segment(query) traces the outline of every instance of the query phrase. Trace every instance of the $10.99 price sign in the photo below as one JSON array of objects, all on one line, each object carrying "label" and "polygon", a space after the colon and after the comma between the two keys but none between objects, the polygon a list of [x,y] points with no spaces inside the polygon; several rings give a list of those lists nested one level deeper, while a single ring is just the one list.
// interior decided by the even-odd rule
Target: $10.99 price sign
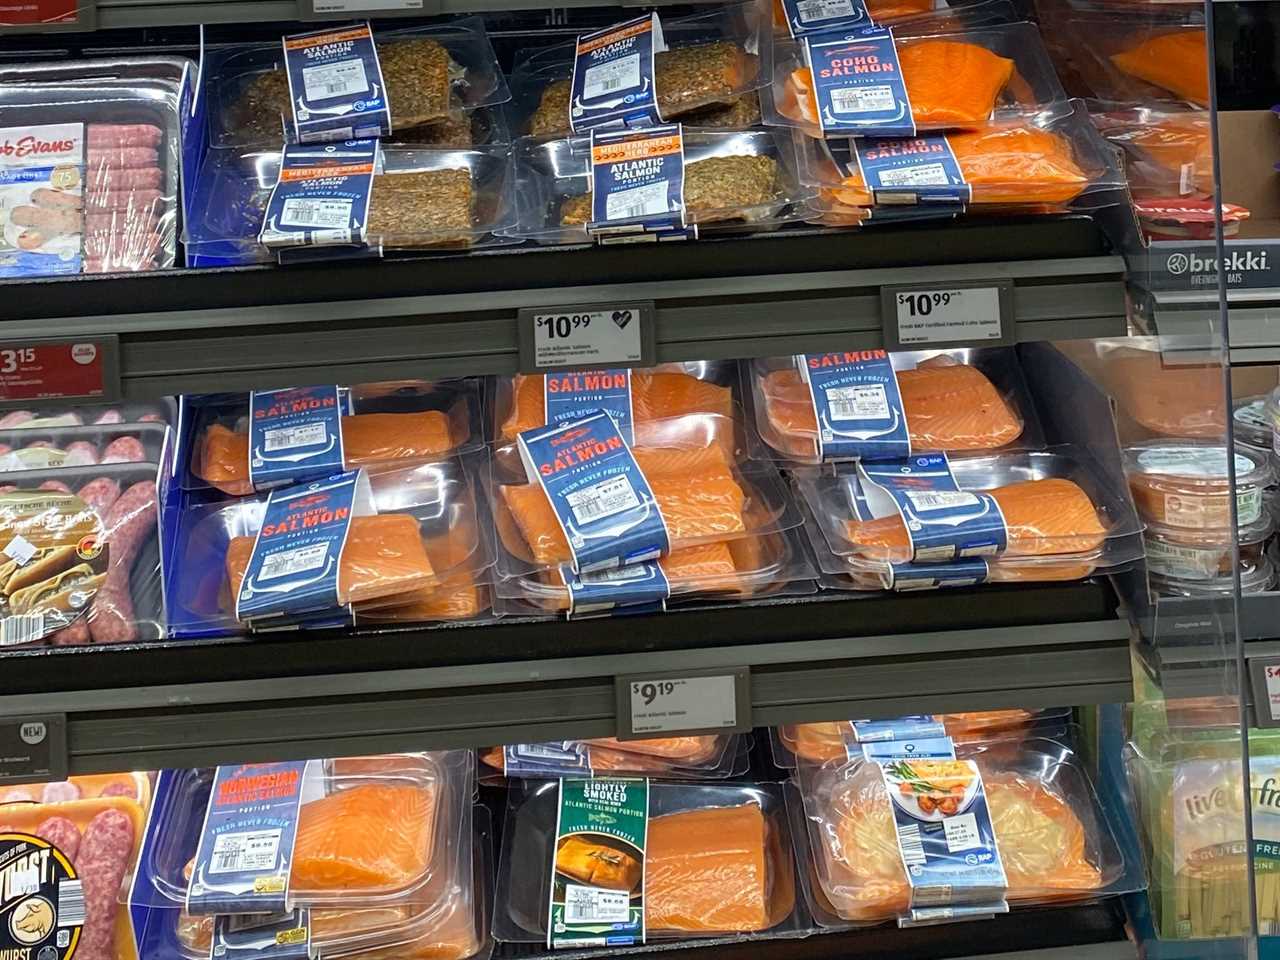
[{"label": "$10.99 price sign", "polygon": [[81,340],[50,340],[0,341],[0,404],[45,400],[110,400],[119,397],[118,340],[113,336]]},{"label": "$10.99 price sign", "polygon": [[619,709],[618,735],[622,738],[677,733],[724,732],[750,728],[749,674],[746,668],[724,668],[712,671],[625,677],[618,677]]},{"label": "$10.99 price sign", "polygon": [[588,367],[620,367],[652,364],[653,358],[652,303],[622,303],[606,306],[594,305],[553,309],[532,308],[520,311],[521,369],[530,372]]},{"label": "$10.99 price sign", "polygon": [[918,346],[963,343],[993,344],[1013,342],[1012,290],[1005,291],[1004,282],[991,285],[928,288],[884,287],[883,292],[886,347],[890,349],[910,349]]}]

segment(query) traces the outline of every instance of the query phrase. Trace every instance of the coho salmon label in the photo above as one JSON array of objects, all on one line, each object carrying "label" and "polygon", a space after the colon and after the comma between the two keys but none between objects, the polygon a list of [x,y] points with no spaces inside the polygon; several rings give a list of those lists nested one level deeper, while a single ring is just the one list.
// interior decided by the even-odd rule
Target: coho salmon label
[{"label": "coho salmon label", "polygon": [[805,62],[810,70],[819,123],[823,135],[844,133],[882,137],[911,137],[917,133],[892,31],[875,25],[849,31],[837,31],[804,37]]},{"label": "coho salmon label", "polygon": [[[958,213],[971,198],[972,191],[963,174],[948,138],[942,135],[926,135],[901,139],[869,138],[853,140],[852,161],[861,172],[862,178],[877,204],[941,205]],[[842,148],[834,147],[833,154]]]}]

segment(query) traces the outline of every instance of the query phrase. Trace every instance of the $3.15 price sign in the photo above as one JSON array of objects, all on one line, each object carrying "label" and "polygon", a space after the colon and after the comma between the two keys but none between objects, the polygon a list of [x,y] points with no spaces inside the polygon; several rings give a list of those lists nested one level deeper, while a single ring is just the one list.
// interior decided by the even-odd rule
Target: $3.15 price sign
[{"label": "$3.15 price sign", "polygon": [[675,733],[722,732],[748,728],[750,723],[749,672],[744,668],[720,668],[713,671],[618,678],[619,706],[619,736],[623,738]]},{"label": "$3.15 price sign", "polygon": [[889,350],[924,345],[979,342],[988,344],[1013,342],[1011,296],[1004,296],[1004,285],[934,288],[884,287],[885,341]]},{"label": "$3.15 price sign", "polygon": [[12,404],[36,400],[111,400],[120,396],[120,379],[118,363],[118,339],[114,336],[105,336],[87,340],[36,340],[0,342],[0,404]]},{"label": "$3.15 price sign", "polygon": [[557,369],[646,365],[653,363],[652,303],[620,303],[606,306],[594,305],[556,309],[525,309],[520,311],[521,369],[530,372]]}]

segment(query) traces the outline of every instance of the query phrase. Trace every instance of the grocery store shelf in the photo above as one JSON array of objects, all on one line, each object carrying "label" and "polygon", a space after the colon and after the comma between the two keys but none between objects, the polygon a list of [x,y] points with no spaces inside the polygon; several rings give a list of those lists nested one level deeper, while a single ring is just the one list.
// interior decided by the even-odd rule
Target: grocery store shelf
[{"label": "grocery store shelf", "polygon": [[945,597],[913,595],[726,605],[624,619],[523,623],[401,632],[356,638],[330,634],[263,635],[253,641],[48,650],[6,660],[6,693],[0,715],[66,713],[71,772],[88,772],[611,735],[618,729],[615,677],[644,672],[750,667],[752,725],[857,717],[926,712],[1124,702],[1132,696],[1128,626],[1117,617],[1114,596],[1106,582],[950,591]]},{"label": "grocery store shelf", "polygon": [[[1122,259],[1106,254],[1101,235],[1093,221],[1071,218],[1011,227],[985,225],[846,234],[801,229],[777,236],[637,248],[527,249],[401,260],[343,262],[309,266],[188,271],[114,278],[89,277],[5,285],[8,319],[0,325],[0,338],[81,336],[96,333],[119,334],[124,396],[146,400],[173,393],[469,374],[509,374],[517,370],[517,310],[652,300],[655,306],[657,361],[733,358],[883,346],[881,285],[1011,281],[1017,338],[1024,341],[1123,335],[1126,328]],[[937,262],[907,268],[924,257]]]}]

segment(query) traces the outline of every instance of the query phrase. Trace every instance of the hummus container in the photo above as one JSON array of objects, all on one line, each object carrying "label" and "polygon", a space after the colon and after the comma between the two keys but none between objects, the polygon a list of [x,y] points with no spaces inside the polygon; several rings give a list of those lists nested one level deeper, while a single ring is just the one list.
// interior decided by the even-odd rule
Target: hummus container
[{"label": "hummus container", "polygon": [[[1211,580],[1230,576],[1234,560],[1231,540],[1214,534],[1151,523],[1143,534],[1148,570],[1152,575],[1191,580]],[[1238,530],[1239,563],[1242,576],[1256,569],[1263,563],[1265,545],[1274,530],[1274,522],[1268,511],[1264,511],[1256,522]]]},{"label": "hummus container", "polygon": [[[1225,445],[1191,440],[1160,439],[1134,444],[1125,452],[1126,471],[1135,504],[1142,517],[1149,522],[1171,527],[1220,531],[1224,537],[1232,525],[1230,498],[1232,492]],[[1246,527],[1258,521],[1262,513],[1263,488],[1273,479],[1268,457],[1238,445],[1234,451],[1235,491],[1238,525]]]}]

